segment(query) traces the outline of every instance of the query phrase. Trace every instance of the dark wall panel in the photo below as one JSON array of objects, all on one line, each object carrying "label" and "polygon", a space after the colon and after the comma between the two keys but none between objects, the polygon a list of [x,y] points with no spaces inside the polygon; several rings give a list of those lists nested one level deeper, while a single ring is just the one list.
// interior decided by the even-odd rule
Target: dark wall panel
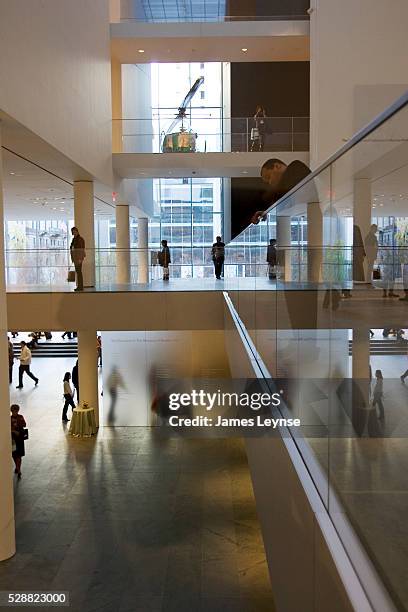
[{"label": "dark wall panel", "polygon": [[265,107],[267,115],[271,117],[286,117],[290,116],[305,117],[309,115],[309,92],[310,88],[309,67],[309,62],[244,62],[231,64],[231,117],[242,117],[253,116],[257,105],[259,104]]}]

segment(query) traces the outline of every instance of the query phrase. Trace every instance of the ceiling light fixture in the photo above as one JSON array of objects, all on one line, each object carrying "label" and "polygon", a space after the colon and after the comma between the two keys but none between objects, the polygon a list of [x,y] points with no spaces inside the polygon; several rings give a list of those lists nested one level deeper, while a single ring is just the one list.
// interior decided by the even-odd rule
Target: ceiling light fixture
[{"label": "ceiling light fixture", "polygon": [[243,52],[247,52],[248,50],[248,48],[241,48],[242,53]]},{"label": "ceiling light fixture", "polygon": [[8,174],[12,175],[15,175],[15,172],[11,172]]},{"label": "ceiling light fixture", "polygon": [[144,53],[146,51],[143,49],[138,49],[139,54],[140,53]]}]

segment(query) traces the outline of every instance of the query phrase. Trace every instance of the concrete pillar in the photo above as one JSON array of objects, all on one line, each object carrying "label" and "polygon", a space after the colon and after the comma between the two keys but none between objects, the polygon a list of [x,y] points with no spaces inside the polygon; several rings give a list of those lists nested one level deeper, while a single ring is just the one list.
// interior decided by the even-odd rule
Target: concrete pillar
[{"label": "concrete pillar", "polygon": [[276,236],[278,252],[278,262],[282,272],[281,279],[285,281],[291,281],[291,249],[290,251],[291,243],[291,216],[282,216],[276,215]]},{"label": "concrete pillar", "polygon": [[78,330],[78,353],[79,387],[80,403],[87,402],[89,406],[94,408],[95,412],[97,425],[99,425],[99,404],[98,381],[97,341],[97,334],[96,330]]},{"label": "concrete pillar", "polygon": [[360,327],[353,329],[352,346],[352,399],[351,416],[353,427],[358,435],[362,435],[364,431],[369,409],[370,389],[370,328]]},{"label": "concrete pillar", "polygon": [[92,181],[74,181],[74,222],[79,231],[80,235],[85,239],[86,255],[82,268],[84,281],[84,287],[95,287],[95,246],[94,223],[94,186]]},{"label": "concrete pillar", "polygon": [[307,204],[307,245],[308,281],[316,283],[320,282],[321,278],[322,251],[323,243],[323,216],[319,202],[311,202]]},{"label": "concrete pillar", "polygon": [[0,226],[2,230],[0,234],[0,501],[0,561],[8,558],[15,554],[14,495],[13,491],[10,425],[10,403],[8,373],[7,315],[5,280],[4,235],[3,229],[4,225],[2,169],[1,140],[1,121],[0,124]]},{"label": "concrete pillar", "polygon": [[[363,244],[370,229],[371,223],[372,204],[371,183],[370,179],[362,178],[354,180],[353,223],[360,228]],[[364,275],[365,281],[371,283],[371,279],[367,280],[367,257],[364,260]]]},{"label": "concrete pillar", "polygon": [[126,284],[130,283],[130,233],[129,206],[126,204],[120,204],[116,206],[116,279],[118,284]]},{"label": "concrete pillar", "polygon": [[138,218],[138,283],[149,283],[149,264],[148,239],[148,218],[144,217],[142,218]]}]

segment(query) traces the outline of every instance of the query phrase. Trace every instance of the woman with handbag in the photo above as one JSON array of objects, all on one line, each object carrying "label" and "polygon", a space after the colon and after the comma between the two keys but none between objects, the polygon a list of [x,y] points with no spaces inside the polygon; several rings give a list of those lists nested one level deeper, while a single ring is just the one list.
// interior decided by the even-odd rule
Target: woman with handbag
[{"label": "woman with handbag", "polygon": [[16,403],[10,406],[11,416],[11,425],[12,447],[12,455],[15,465],[15,474],[17,474],[18,479],[21,479],[21,469],[22,457],[25,456],[25,447],[24,440],[28,438],[28,431],[26,428],[26,423],[24,417],[19,412],[20,407]]}]

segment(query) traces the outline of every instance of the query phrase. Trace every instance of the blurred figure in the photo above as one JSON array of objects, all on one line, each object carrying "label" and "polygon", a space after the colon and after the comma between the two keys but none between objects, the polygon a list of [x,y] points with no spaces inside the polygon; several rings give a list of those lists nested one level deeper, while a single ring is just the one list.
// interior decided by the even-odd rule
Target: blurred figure
[{"label": "blurred figure", "polygon": [[19,332],[15,331],[11,331],[11,335],[13,339],[14,338],[18,336],[19,334]]},{"label": "blurred figure", "polygon": [[378,228],[376,224],[372,224],[368,233],[365,239],[365,248],[367,259],[367,282],[372,283],[374,264],[377,258],[378,250],[378,242],[376,234]]},{"label": "blurred figure", "polygon": [[13,372],[14,354],[14,348],[12,343],[9,337],[8,338],[8,351],[9,371],[9,382],[11,385],[12,381]]},{"label": "blurred figure", "polygon": [[19,385],[17,386],[18,390],[23,388],[23,376],[24,372],[32,379],[35,381],[35,386],[37,386],[39,381],[38,377],[32,374],[30,370],[31,360],[31,352],[30,350],[24,341],[21,341],[20,365],[19,368]]},{"label": "blurred figure", "polygon": [[66,372],[63,379],[63,393],[65,402],[64,403],[62,414],[62,422],[69,422],[67,415],[68,406],[71,406],[72,410],[74,410],[75,406],[73,399],[73,392],[70,384],[71,376],[70,372]]},{"label": "blurred figure", "polygon": [[116,415],[115,414],[117,398],[119,388],[126,389],[122,376],[118,370],[116,366],[114,366],[111,371],[107,380],[107,384],[108,388],[111,398],[111,402],[108,414],[108,424],[113,425],[116,419]]},{"label": "blurred figure", "polygon": [[399,294],[394,293],[395,275],[395,269],[394,254],[392,249],[386,248],[381,258],[382,277],[383,297],[399,297]]},{"label": "blurred figure", "polygon": [[254,126],[251,130],[251,152],[256,151],[264,151],[265,126],[265,120],[266,114],[265,110],[262,106],[258,105],[254,117]]},{"label": "blurred figure", "polygon": [[214,267],[215,277],[220,280],[222,276],[225,257],[225,243],[222,241],[221,236],[217,236],[215,244],[213,242],[211,253]]},{"label": "blurred figure", "polygon": [[66,335],[71,341],[72,337],[72,333],[74,332],[70,331],[64,331],[64,333],[62,335],[62,339],[65,339]]},{"label": "blurred figure", "polygon": [[270,239],[270,243],[267,248],[267,256],[266,260],[268,264],[268,276],[270,280],[276,279],[277,252],[276,249],[276,239]]},{"label": "blurred figure", "polygon": [[21,467],[22,459],[25,455],[25,443],[24,445],[26,423],[24,417],[19,414],[20,405],[14,404],[10,406],[11,416],[11,425],[12,447],[12,455],[15,465],[15,473],[20,480],[21,477]]},{"label": "blurred figure", "polygon": [[76,392],[76,399],[78,405],[79,403],[79,383],[78,364],[78,360],[76,360],[76,364],[74,366],[72,370],[72,383]]},{"label": "blurred figure", "polygon": [[384,419],[384,415],[383,396],[383,376],[381,370],[376,370],[375,374],[376,382],[374,387],[373,398],[373,407],[378,406],[379,410],[379,419],[382,420]]},{"label": "blurred figure", "polygon": [[400,378],[402,383],[406,382],[405,381],[405,377],[406,379],[408,376],[408,368],[401,376]]},{"label": "blurred figure", "polygon": [[163,280],[168,282],[169,278],[169,265],[171,261],[170,251],[168,245],[167,240],[163,239],[161,242],[162,248],[158,255],[159,264],[163,269]]},{"label": "blurred figure", "polygon": [[100,334],[98,337],[97,335],[97,358],[98,364],[101,368],[102,366],[102,342]]}]

